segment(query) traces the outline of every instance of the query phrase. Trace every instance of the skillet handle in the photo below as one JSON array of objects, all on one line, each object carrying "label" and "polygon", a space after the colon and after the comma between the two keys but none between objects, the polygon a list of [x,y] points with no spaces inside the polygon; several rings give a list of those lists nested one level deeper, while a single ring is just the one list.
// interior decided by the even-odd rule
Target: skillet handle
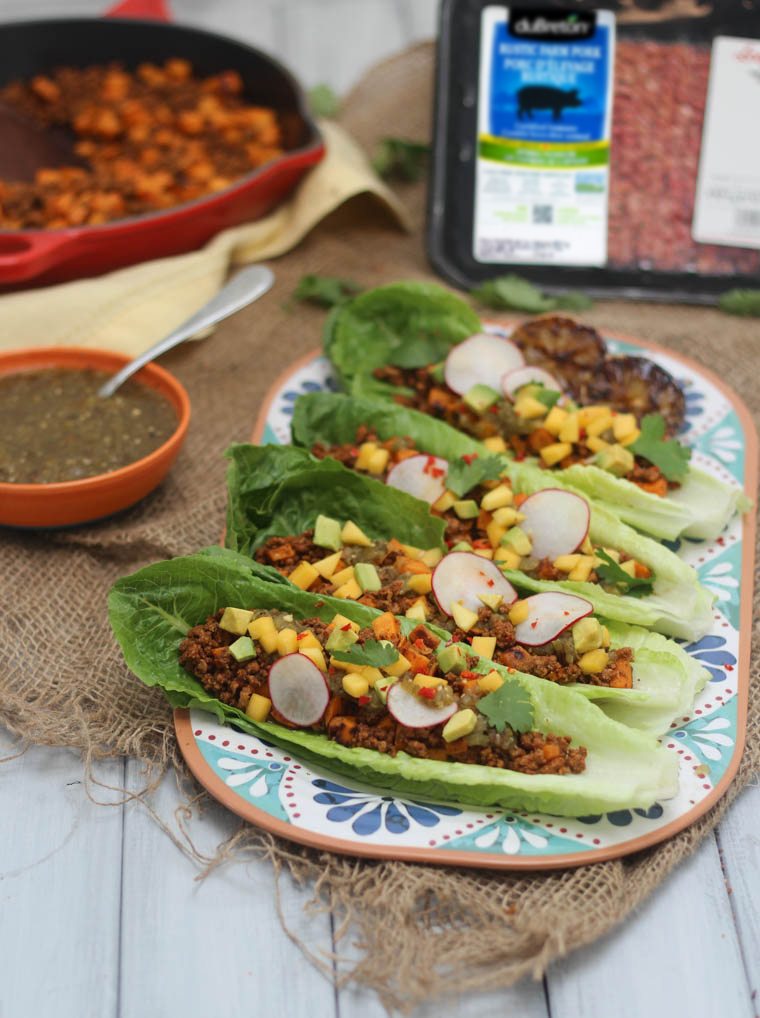
[{"label": "skillet handle", "polygon": [[36,233],[0,234],[0,285],[20,283],[36,277],[57,262],[62,252],[69,243],[70,237],[62,230],[49,233],[42,232]]},{"label": "skillet handle", "polygon": [[170,22],[174,19],[167,0],[120,0],[116,4],[106,10],[103,16],[107,18],[120,18],[166,22]]}]

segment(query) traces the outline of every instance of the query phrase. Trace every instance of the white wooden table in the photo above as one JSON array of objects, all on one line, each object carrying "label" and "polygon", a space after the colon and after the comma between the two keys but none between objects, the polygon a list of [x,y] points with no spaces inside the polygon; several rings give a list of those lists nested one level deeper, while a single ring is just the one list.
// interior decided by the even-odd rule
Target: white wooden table
[{"label": "white wooden table", "polygon": [[[271,869],[265,863],[229,866],[198,884],[196,869],[137,804],[96,806],[87,797],[80,758],[68,750],[38,747],[0,766],[0,1018],[155,1018],[253,1014],[292,1018],[379,1018],[384,1012],[372,994],[351,989],[338,992],[306,962],[281,927],[276,911]],[[760,787],[745,790],[718,831],[613,935],[553,966],[543,982],[527,982],[508,991],[429,1005],[416,1013],[421,1016],[549,1018],[663,1018],[672,1016],[750,1018],[758,1014],[760,981]],[[436,0],[171,0],[177,19],[242,37],[278,55],[310,86],[324,81],[343,93],[372,62],[434,32]],[[281,906],[287,924],[317,951],[333,948],[331,916],[310,919],[303,914],[309,895],[282,880]],[[0,19],[100,12],[103,0],[0,0]],[[234,831],[237,820],[220,809],[208,812],[193,831],[198,847],[210,849]],[[103,784],[139,790],[144,781],[135,762],[111,761],[95,771]],[[170,778],[158,790],[155,808],[170,821],[179,797]],[[11,740],[0,729],[0,757],[13,751]],[[110,793],[96,786],[92,794],[107,801]],[[350,48],[344,30],[350,16]]]}]

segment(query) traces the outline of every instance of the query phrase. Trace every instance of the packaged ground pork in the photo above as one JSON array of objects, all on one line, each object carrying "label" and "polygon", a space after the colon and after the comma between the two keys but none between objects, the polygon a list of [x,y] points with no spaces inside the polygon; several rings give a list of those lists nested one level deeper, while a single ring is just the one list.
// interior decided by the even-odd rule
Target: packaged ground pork
[{"label": "packaged ground pork", "polygon": [[578,286],[590,293],[710,302],[729,288],[759,286],[760,265],[760,6],[749,0],[706,6],[680,0],[612,4],[525,2],[514,8],[484,0],[443,0],[439,37],[433,169],[429,213],[429,253],[435,267],[459,285],[471,286],[490,277],[514,271],[549,289]]}]

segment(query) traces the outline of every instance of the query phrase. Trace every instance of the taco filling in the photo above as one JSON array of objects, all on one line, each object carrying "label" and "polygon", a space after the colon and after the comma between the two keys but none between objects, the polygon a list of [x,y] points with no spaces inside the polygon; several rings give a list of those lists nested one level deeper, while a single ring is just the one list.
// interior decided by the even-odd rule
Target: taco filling
[{"label": "taco filling", "polygon": [[633,652],[628,648],[611,649],[608,630],[591,616],[592,605],[584,598],[562,592],[543,592],[519,601],[515,590],[493,562],[473,552],[459,551],[444,557],[439,549],[419,550],[394,540],[346,544],[326,555],[322,542],[327,524],[334,522],[320,516],[315,529],[296,536],[270,536],[255,553],[256,561],[275,568],[298,587],[313,593],[346,598],[393,615],[402,615],[419,622],[429,622],[451,633],[453,641],[470,642],[476,652],[496,662],[560,684],[583,683],[622,689],[631,688]]},{"label": "taco filling", "polygon": [[291,729],[308,729],[350,748],[363,748],[394,756],[401,751],[412,757],[481,765],[533,775],[579,774],[585,770],[587,749],[571,744],[571,738],[534,730],[533,705],[519,684],[493,671],[483,675],[471,670],[478,662],[453,645],[443,648],[438,637],[419,624],[404,638],[398,621],[387,612],[363,628],[338,613],[328,625],[316,617],[300,621],[285,612],[225,608],[190,630],[178,649],[180,664],[220,701],[244,712],[255,722],[271,721]]},{"label": "taco filling", "polygon": [[598,584],[615,594],[635,588],[639,594],[651,591],[655,581],[653,569],[624,552],[592,544],[588,534],[588,504],[580,496],[554,488],[529,495],[513,492],[497,457],[466,456],[452,462],[417,452],[411,439],[397,436],[383,441],[366,426],[359,427],[354,443],[329,446],[318,442],[311,449],[320,460],[329,456],[348,468],[362,472],[429,502],[432,514],[440,516],[446,524],[445,541],[449,550],[468,550],[499,563],[502,568],[518,570],[535,579],[549,581],[571,580]]}]

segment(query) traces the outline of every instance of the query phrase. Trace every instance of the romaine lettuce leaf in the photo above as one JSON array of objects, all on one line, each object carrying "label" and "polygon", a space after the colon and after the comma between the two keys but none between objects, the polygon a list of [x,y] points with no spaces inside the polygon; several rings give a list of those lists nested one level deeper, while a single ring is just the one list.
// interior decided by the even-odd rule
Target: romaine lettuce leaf
[{"label": "romaine lettuce leaf", "polygon": [[[318,617],[328,620],[338,611],[365,625],[376,612],[355,603],[315,596],[281,584],[270,584],[260,579],[240,556],[213,552],[158,563],[117,581],[109,596],[109,619],[129,667],[146,684],[163,688],[172,706],[197,707],[211,712],[219,719],[289,748],[305,759],[358,780],[413,796],[479,805],[542,810],[560,815],[581,815],[623,808],[647,807],[657,800],[675,795],[677,787],[677,758],[657,744],[653,738],[610,719],[577,692],[517,672],[508,675],[521,682],[532,698],[537,729],[567,736],[588,749],[587,769],[580,775],[527,775],[487,767],[414,759],[402,753],[394,757],[368,750],[347,749],[321,735],[285,729],[272,723],[254,724],[241,712],[214,699],[178,664],[178,646],[189,628],[226,606],[279,608],[300,617]],[[482,660],[480,666],[484,672],[494,666]]]},{"label": "romaine lettuce leaf", "polygon": [[352,520],[372,539],[394,538],[423,549],[441,546],[444,523],[429,513],[427,505],[402,492],[389,488],[373,479],[348,470],[332,459],[318,460],[304,450],[286,446],[256,446],[241,444],[230,447],[225,454],[230,460],[227,477],[228,491],[226,542],[228,548],[250,555],[267,537],[299,534],[313,527],[317,514],[332,516],[342,522]]}]

